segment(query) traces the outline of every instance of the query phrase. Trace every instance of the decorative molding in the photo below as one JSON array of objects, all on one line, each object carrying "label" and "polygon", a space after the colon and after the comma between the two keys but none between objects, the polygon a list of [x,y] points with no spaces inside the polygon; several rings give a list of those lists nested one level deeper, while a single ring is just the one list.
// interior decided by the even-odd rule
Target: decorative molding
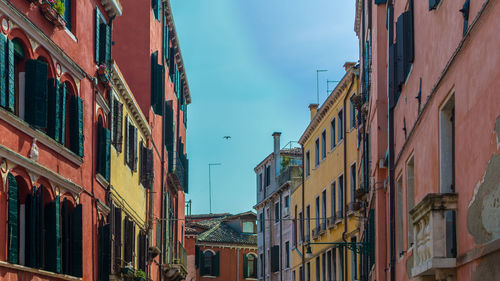
[{"label": "decorative molding", "polygon": [[110,108],[106,101],[99,91],[96,91],[96,99],[97,103],[102,109],[106,117],[110,112]]},{"label": "decorative molding", "polygon": [[62,189],[66,190],[78,196],[82,192],[83,188],[69,180],[63,177],[57,173],[37,163],[0,144],[0,157],[4,158],[13,163],[26,169],[29,175],[32,176],[34,175],[38,177],[40,176],[44,177],[51,182],[53,186],[57,185]]},{"label": "decorative molding", "polygon": [[111,210],[109,206],[108,206],[100,200],[98,199],[96,199],[97,210],[105,216],[107,216],[110,212]]},{"label": "decorative molding", "polygon": [[11,125],[18,130],[33,138],[36,138],[38,142],[39,142],[46,146],[58,154],[69,160],[74,164],[80,166],[83,164],[83,159],[79,156],[74,153],[64,146],[54,140],[41,131],[29,126],[26,122],[13,114],[3,109],[0,109],[0,120],[3,120]]},{"label": "decorative molding", "polygon": [[122,14],[122,6],[119,0],[101,0],[101,3],[110,18],[111,18],[123,15]]},{"label": "decorative molding", "polygon": [[147,138],[151,138],[152,134],[151,129],[146,118],[142,112],[133,95],[120,70],[114,61],[111,68],[114,90],[121,98],[124,102],[127,107],[127,110],[133,115],[134,119],[140,128],[143,134]]},{"label": "decorative molding", "polygon": [[107,189],[109,185],[109,183],[101,174],[97,173],[96,176],[96,180],[102,187]]},{"label": "decorative molding", "polygon": [[[58,46],[36,26],[20,11],[12,4],[8,1],[4,0],[0,0],[0,13],[5,15],[17,25],[30,37],[30,41],[35,41],[45,48],[55,60],[59,62],[75,77],[80,80],[87,76],[84,70],[77,64]],[[32,50],[36,50],[35,44]]]}]

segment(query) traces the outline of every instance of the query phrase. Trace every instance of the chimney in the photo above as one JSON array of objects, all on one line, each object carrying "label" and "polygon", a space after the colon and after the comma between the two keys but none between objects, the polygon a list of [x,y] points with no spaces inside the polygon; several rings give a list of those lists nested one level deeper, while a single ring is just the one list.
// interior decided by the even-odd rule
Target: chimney
[{"label": "chimney", "polygon": [[314,118],[317,112],[318,106],[318,104],[311,104],[309,105],[310,113],[311,117],[310,115],[311,121]]},{"label": "chimney", "polygon": [[345,71],[348,72],[350,68],[356,65],[356,62],[346,62],[344,65]]},{"label": "chimney", "polygon": [[281,166],[280,151],[280,138],[281,132],[274,132],[272,135],[274,139],[274,150],[275,168],[275,175],[278,176],[279,176]]}]

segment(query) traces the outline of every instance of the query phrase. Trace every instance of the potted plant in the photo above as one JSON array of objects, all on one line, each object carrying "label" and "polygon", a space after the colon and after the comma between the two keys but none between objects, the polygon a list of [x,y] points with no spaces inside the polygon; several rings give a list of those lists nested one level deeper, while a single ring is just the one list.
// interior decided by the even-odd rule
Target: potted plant
[{"label": "potted plant", "polygon": [[128,263],[126,266],[121,268],[121,273],[126,277],[133,277],[134,275],[134,269],[131,263]]},{"label": "potted plant", "polygon": [[98,76],[102,83],[107,87],[109,87],[110,80],[109,75],[109,70],[106,64],[102,64],[98,66],[98,71],[97,69]]},{"label": "potted plant", "polygon": [[145,272],[140,269],[136,271],[135,272],[134,277],[134,281],[145,281],[146,279]]},{"label": "potted plant", "polygon": [[65,22],[62,16],[63,15],[65,10],[64,3],[60,0],[44,0],[41,4],[40,8],[42,13],[46,19],[53,23],[57,28],[62,29],[64,28],[66,23]]}]

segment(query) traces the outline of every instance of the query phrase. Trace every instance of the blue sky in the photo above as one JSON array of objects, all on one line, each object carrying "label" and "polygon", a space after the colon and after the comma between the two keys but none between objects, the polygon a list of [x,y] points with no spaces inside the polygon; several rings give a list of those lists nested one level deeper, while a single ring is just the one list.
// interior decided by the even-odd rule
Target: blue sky
[{"label": "blue sky", "polygon": [[[298,140],[309,122],[308,104],[316,102],[316,69],[327,69],[328,73],[320,73],[320,103],[327,97],[326,80],[339,80],[344,74],[343,64],[347,61],[358,61],[358,44],[354,30],[354,1],[326,0],[300,1],[291,0],[171,0],[171,3],[193,102],[188,109],[188,123],[187,150],[190,163],[188,200],[192,200],[192,214],[209,213],[208,178],[208,163],[223,163],[212,168],[212,213],[225,212],[235,213],[253,210],[256,200],[254,167],[273,150],[272,132],[282,131],[281,144]],[[222,138],[227,135],[231,136],[230,141]],[[336,85],[330,84],[330,90]]]}]

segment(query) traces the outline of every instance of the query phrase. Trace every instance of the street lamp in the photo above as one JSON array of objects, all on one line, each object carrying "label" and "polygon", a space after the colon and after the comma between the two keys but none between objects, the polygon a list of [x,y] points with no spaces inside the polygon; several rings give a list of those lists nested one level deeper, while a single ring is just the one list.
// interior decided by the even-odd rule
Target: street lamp
[{"label": "street lamp", "polygon": [[212,166],[216,166],[223,165],[220,163],[210,163],[208,164],[209,170],[209,213],[212,214],[211,197],[211,168]]}]

